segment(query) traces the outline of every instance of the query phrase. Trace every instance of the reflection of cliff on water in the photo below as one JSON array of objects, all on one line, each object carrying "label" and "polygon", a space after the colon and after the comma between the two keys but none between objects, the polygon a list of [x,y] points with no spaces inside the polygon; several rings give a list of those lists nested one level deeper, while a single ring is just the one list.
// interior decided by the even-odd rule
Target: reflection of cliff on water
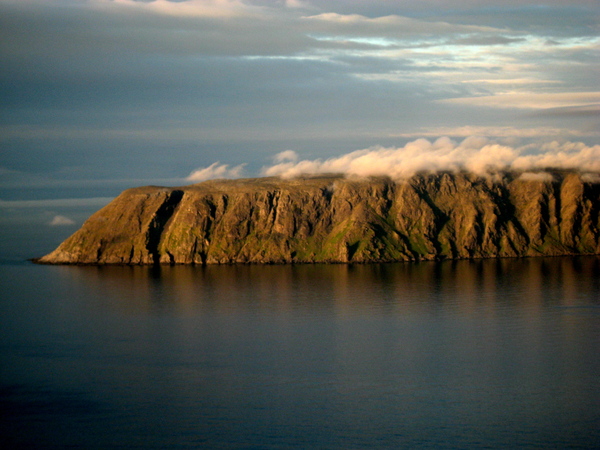
[{"label": "reflection of cliff on water", "polygon": [[423,308],[435,310],[436,304],[464,313],[482,306],[501,306],[507,303],[533,309],[545,306],[578,306],[599,301],[589,297],[589,292],[599,292],[600,257],[577,257],[539,258],[354,265],[298,265],[166,266],[158,267],[132,266],[66,267],[57,268],[61,276],[71,278],[75,287],[79,282],[97,293],[96,302],[111,302],[110,306],[121,310],[144,311],[167,309],[181,313],[203,310],[225,311],[240,308],[256,308],[281,312],[292,309],[331,311],[337,314],[356,314],[366,310],[383,313],[394,312],[401,313]]},{"label": "reflection of cliff on water", "polygon": [[[344,397],[361,382],[366,386],[388,386],[395,395],[394,405],[402,405],[405,398],[450,406],[470,401],[475,408],[483,397],[492,405],[504,405],[504,398],[519,398],[520,392],[535,393],[543,383],[553,383],[559,393],[560,387],[584,384],[576,401],[586,403],[592,384],[581,380],[581,373],[597,373],[590,355],[596,348],[600,301],[600,257],[544,258],[354,265],[264,265],[132,267],[128,266],[52,267],[44,268],[69,278],[65,284],[75,308],[101,342],[129,360],[137,353],[159,359],[172,377],[171,368],[182,365],[201,380],[217,380],[214,390],[235,392],[249,380],[260,379],[283,388],[292,382],[301,390],[309,380],[327,383],[320,395],[327,404]],[[354,400],[339,409],[358,422],[380,419],[375,409],[373,417],[351,416],[355,406]],[[556,401],[564,404],[574,400],[557,394]],[[143,369],[146,360],[142,357],[137,362]],[[187,394],[189,385],[177,385]],[[447,386],[442,391],[430,386]]]}]

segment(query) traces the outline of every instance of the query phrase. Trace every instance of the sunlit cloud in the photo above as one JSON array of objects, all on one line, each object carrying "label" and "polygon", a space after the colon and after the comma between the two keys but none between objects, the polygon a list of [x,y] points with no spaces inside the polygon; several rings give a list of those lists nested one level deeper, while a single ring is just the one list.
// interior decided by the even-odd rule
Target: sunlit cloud
[{"label": "sunlit cloud", "polygon": [[243,16],[249,14],[254,8],[243,2],[238,0],[188,0],[184,1],[154,0],[149,2],[133,0],[91,0],[89,3],[94,7],[99,9],[116,11],[120,10],[130,10],[170,16],[189,17],[228,18]]},{"label": "sunlit cloud", "polygon": [[552,174],[545,172],[523,172],[519,177],[520,180],[529,181],[534,181],[546,183],[551,182],[555,179]]},{"label": "sunlit cloud", "polygon": [[383,33],[393,36],[405,36],[414,33],[422,34],[447,33],[490,32],[499,30],[492,27],[456,24],[452,24],[440,21],[425,21],[398,15],[391,15],[376,17],[368,17],[358,14],[323,13],[316,15],[302,17],[305,21],[322,22],[337,31],[345,29],[350,33],[354,35],[371,34],[379,35]]},{"label": "sunlit cloud", "polygon": [[579,106],[592,106],[600,103],[600,92],[548,93],[517,92],[513,93],[502,93],[490,96],[484,96],[438,100],[441,102],[483,107],[500,108],[535,109],[544,109]]},{"label": "sunlit cloud", "polygon": [[276,163],[292,162],[296,162],[298,159],[298,155],[295,151],[291,150],[285,150],[275,155],[273,159]]},{"label": "sunlit cloud", "polygon": [[418,137],[435,138],[443,136],[456,137],[483,136],[497,138],[555,138],[583,136],[589,137],[594,136],[600,136],[600,130],[596,132],[586,131],[585,132],[572,129],[555,127],[518,128],[513,126],[461,126],[457,127],[423,127],[413,132],[405,133],[391,133],[389,137],[420,138]]},{"label": "sunlit cloud", "polygon": [[545,85],[554,85],[561,84],[561,82],[556,80],[549,80],[529,78],[500,78],[500,74],[499,77],[494,79],[480,79],[466,80],[462,82],[466,83],[470,83],[486,85],[499,86],[522,86]]},{"label": "sunlit cloud", "polygon": [[186,179],[186,181],[199,182],[211,179],[226,178],[239,178],[241,175],[246,164],[242,164],[230,168],[229,165],[218,163],[220,162],[216,162],[209,166],[210,167],[195,169]]},{"label": "sunlit cloud", "polygon": [[596,173],[585,173],[582,175],[582,179],[584,182],[596,184],[600,184],[600,174]]},{"label": "sunlit cloud", "polygon": [[[402,139],[485,136],[516,151],[514,139],[585,141],[589,146],[600,133],[597,120],[600,102],[597,20],[598,4],[589,0],[549,1],[540,9],[534,0],[495,2],[490,0],[428,1],[224,0],[52,0],[0,0],[1,107],[0,140],[12,157],[1,164],[8,169],[28,170],[34,160],[39,177],[70,177],[68,167],[80,167],[101,177],[146,179],[147,173],[155,173],[168,145],[171,160],[164,178],[181,180],[181,168],[194,159],[200,167],[187,177],[188,182],[240,176],[243,166],[209,165],[216,159],[231,161],[248,156],[248,167],[260,167],[264,149],[296,148],[311,152],[324,148],[321,164],[287,152],[272,163],[300,171],[301,166],[346,170],[343,162],[326,159],[335,153],[376,143],[399,145],[393,137]],[[137,158],[140,164],[114,164],[115,154],[129,162]],[[14,183],[18,174],[8,173],[0,184]],[[214,157],[216,148],[228,153]],[[41,145],[54,150],[41,153]],[[393,148],[386,147],[393,162]]]},{"label": "sunlit cloud", "polygon": [[482,175],[504,170],[534,171],[555,168],[600,172],[600,145],[590,146],[576,142],[552,142],[540,145],[529,145],[518,147],[500,144],[487,138],[473,136],[458,143],[445,136],[432,142],[425,139],[419,139],[397,148],[376,147],[352,152],[338,157],[322,160],[284,161],[262,169],[265,176],[278,176],[284,178],[292,178],[304,175],[312,175],[334,173],[360,177],[377,176],[387,176],[397,179],[407,178],[421,172],[466,171]]}]

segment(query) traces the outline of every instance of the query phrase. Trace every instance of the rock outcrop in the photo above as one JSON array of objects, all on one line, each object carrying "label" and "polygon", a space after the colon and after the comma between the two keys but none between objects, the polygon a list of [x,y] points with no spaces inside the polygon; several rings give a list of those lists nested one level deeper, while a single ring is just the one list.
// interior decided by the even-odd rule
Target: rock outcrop
[{"label": "rock outcrop", "polygon": [[470,174],[443,173],[417,176],[402,182],[384,179],[353,180],[335,176],[286,180],[271,178],[211,181],[179,188],[145,187],[128,190],[88,219],[79,231],[66,240],[53,252],[37,260],[43,264],[176,264],[363,262],[378,262],[586,254],[600,254],[600,185],[575,172],[554,172],[550,173],[518,175],[507,173],[486,178]]}]

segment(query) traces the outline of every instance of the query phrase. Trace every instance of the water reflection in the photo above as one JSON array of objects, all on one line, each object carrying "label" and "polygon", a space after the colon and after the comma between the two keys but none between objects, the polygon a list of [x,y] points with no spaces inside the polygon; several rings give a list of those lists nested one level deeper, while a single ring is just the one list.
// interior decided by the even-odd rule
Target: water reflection
[{"label": "water reflection", "polygon": [[[600,370],[600,257],[515,259],[409,264],[366,265],[115,267],[0,266],[2,289],[0,392],[0,406],[11,407],[1,431],[28,444],[48,443],[50,448],[105,448],[120,447],[169,448],[292,448],[437,448],[594,447],[600,437],[598,374]],[[43,425],[34,436],[31,423]]]},{"label": "water reflection", "polygon": [[335,311],[336,314],[357,314],[366,309],[372,311],[399,312],[421,307],[435,308],[436,303],[453,308],[462,313],[486,306],[519,305],[520,308],[533,310],[548,306],[597,306],[600,300],[591,294],[600,290],[600,257],[569,258],[495,259],[491,260],[360,265],[303,265],[271,266],[243,265],[228,266],[98,267],[58,267],[59,275],[78,285],[97,293],[96,301],[108,302],[108,307],[148,312],[162,308],[173,309],[181,313],[197,311],[199,307],[224,311],[240,307],[264,308],[279,311],[318,308]]}]

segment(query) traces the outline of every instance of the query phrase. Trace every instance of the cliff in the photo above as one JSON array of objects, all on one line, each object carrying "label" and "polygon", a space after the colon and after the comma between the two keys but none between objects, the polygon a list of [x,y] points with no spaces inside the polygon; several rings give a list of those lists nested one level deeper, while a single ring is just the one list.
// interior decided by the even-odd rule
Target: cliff
[{"label": "cliff", "polygon": [[143,187],[125,191],[111,203],[90,217],[81,228],[51,253],[36,262],[54,264],[172,264],[374,262],[583,254],[600,254],[600,184],[589,182],[575,171],[525,176],[508,173],[490,179],[468,174],[445,173],[419,176],[397,182],[387,179],[352,180],[339,177],[326,177],[285,180],[273,178],[210,181],[180,188]]}]

